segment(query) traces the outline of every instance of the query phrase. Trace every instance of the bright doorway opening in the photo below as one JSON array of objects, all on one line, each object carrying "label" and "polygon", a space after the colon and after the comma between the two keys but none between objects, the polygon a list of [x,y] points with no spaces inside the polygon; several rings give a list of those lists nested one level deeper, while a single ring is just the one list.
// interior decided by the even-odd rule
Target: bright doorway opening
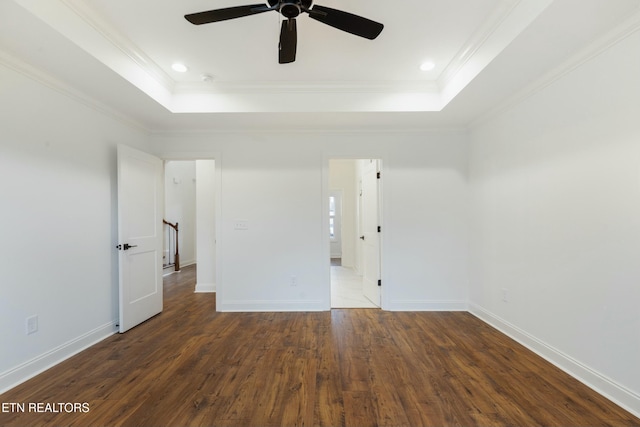
[{"label": "bright doorway opening", "polygon": [[329,231],[331,276],[331,308],[379,308],[381,304],[381,216],[380,201],[381,161],[377,159],[330,159],[329,164],[329,199],[326,205],[329,209]]},{"label": "bright doorway opening", "polygon": [[[197,160],[165,160],[165,201],[164,212],[165,228],[163,262],[165,276],[190,265],[197,265],[196,292],[215,292],[216,262],[216,221],[215,194],[216,178],[215,159],[201,159]],[[176,225],[180,233],[174,232]]]}]

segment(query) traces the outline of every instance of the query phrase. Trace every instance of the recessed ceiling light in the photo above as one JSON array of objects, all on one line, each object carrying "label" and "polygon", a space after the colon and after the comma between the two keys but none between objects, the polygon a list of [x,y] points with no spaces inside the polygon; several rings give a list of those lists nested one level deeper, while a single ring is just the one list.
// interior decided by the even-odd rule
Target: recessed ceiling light
[{"label": "recessed ceiling light", "polygon": [[180,63],[175,63],[173,64],[172,65],[172,69],[177,72],[183,73],[187,71],[188,69],[184,64]]},{"label": "recessed ceiling light", "polygon": [[423,71],[429,71],[434,69],[435,67],[435,63],[431,61],[425,61],[420,65],[420,69]]}]

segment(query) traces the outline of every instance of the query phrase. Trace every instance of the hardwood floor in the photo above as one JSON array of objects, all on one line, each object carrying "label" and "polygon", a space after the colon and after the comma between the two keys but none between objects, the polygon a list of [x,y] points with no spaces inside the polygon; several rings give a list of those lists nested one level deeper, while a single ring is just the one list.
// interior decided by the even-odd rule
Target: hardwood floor
[{"label": "hardwood floor", "polygon": [[[412,313],[362,309],[342,310],[320,313],[215,313],[215,294],[194,294],[195,268],[189,267],[165,279],[165,312],[124,334],[113,336],[0,396],[0,403],[25,403],[25,411],[0,412],[1,426],[343,426],[639,426],[639,420],[468,313]],[[60,412],[29,412],[29,403],[85,403],[88,411]]]}]

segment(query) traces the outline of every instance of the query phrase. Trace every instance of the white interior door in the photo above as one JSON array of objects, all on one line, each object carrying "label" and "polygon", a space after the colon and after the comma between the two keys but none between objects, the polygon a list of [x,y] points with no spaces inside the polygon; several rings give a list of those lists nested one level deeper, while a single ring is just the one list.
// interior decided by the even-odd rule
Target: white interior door
[{"label": "white interior door", "polygon": [[381,303],[381,298],[379,282],[380,278],[380,233],[378,232],[379,220],[379,190],[377,174],[379,170],[379,160],[364,160],[362,176],[362,230],[363,284],[364,295],[379,307]]},{"label": "white interior door", "polygon": [[163,311],[162,264],[163,238],[162,232],[163,194],[163,165],[160,159],[129,147],[120,145],[118,149],[118,216],[119,282],[119,331],[122,333]]}]

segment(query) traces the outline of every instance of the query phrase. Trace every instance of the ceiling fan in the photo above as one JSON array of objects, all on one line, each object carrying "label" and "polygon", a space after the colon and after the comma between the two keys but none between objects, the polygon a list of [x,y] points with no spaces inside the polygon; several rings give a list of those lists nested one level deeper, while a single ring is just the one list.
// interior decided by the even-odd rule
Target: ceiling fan
[{"label": "ceiling fan", "polygon": [[266,4],[264,3],[218,9],[185,15],[186,19],[194,25],[199,25],[238,18],[270,11],[277,11],[287,19],[282,22],[279,47],[279,64],[294,62],[296,57],[297,41],[297,30],[296,19],[302,12],[306,13],[313,19],[343,31],[372,40],[376,38],[384,28],[383,24],[346,12],[318,5],[312,5],[313,0],[268,0]]}]

